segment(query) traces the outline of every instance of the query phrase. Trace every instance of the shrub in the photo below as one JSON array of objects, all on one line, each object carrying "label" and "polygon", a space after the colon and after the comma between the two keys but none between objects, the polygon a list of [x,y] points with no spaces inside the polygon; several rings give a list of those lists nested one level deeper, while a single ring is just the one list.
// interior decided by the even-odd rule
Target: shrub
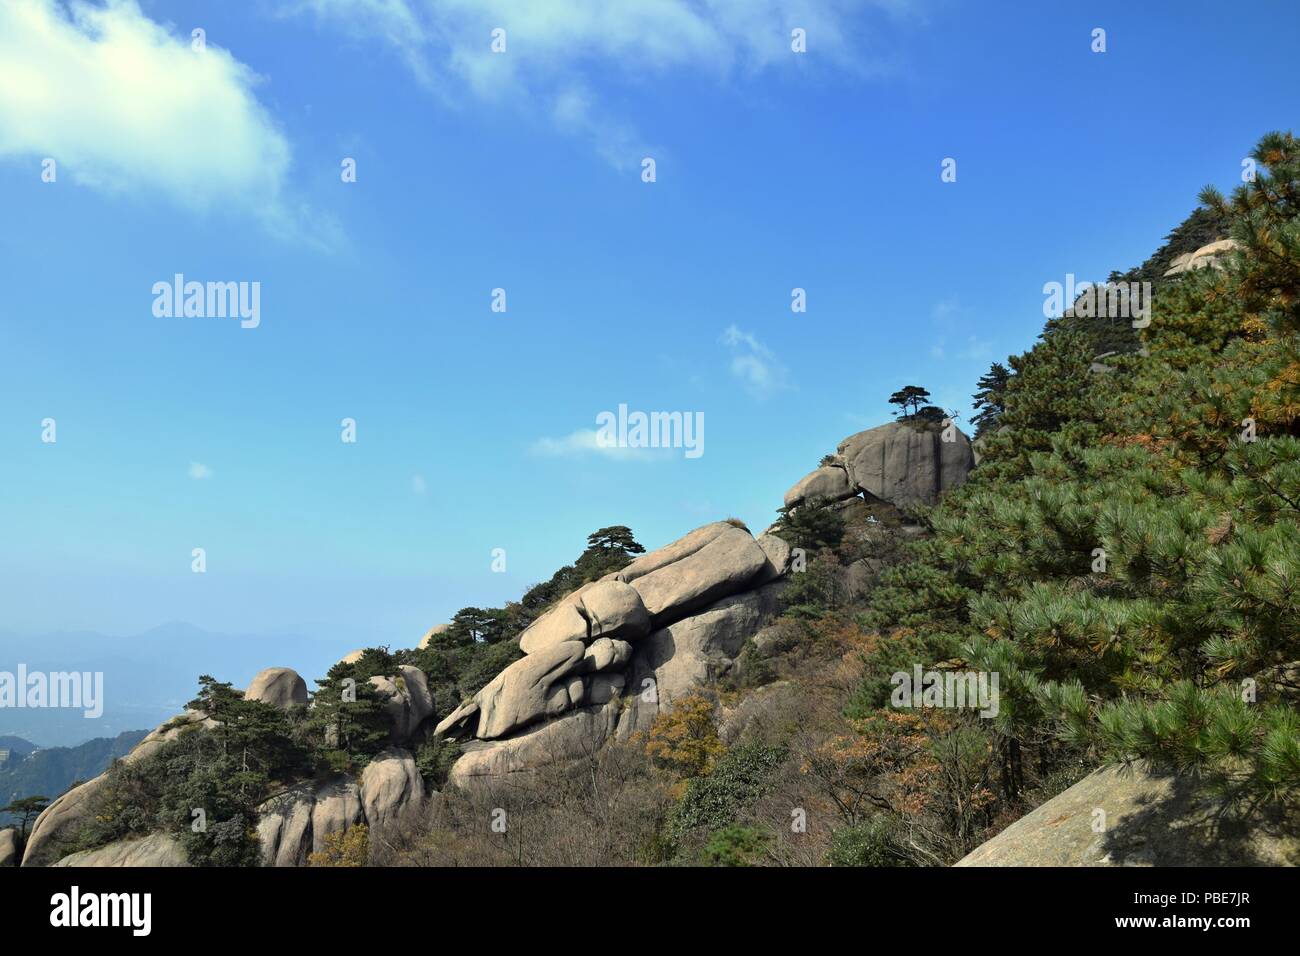
[{"label": "shrub", "polygon": [[762,828],[733,824],[710,834],[700,853],[701,861],[707,866],[751,866],[760,858],[770,843],[770,835]]},{"label": "shrub", "polygon": [[670,815],[668,830],[670,837],[679,841],[691,831],[720,829],[731,823],[765,793],[772,775],[785,757],[786,748],[761,744],[751,744],[732,749],[719,759],[709,775],[691,780],[681,800]]}]

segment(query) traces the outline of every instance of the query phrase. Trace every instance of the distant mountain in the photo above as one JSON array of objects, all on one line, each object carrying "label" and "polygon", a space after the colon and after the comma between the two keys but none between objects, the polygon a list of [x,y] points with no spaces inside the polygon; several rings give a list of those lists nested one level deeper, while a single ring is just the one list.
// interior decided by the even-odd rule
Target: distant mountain
[{"label": "distant mountain", "polygon": [[[9,762],[16,762],[39,749],[38,745],[20,737],[12,736],[0,736],[0,752],[9,751]],[[5,769],[5,762],[0,760],[0,770]]]},{"label": "distant mountain", "polygon": [[0,631],[0,671],[16,672],[20,662],[30,671],[103,672],[104,713],[96,719],[87,719],[82,710],[0,708],[0,733],[37,741],[48,746],[73,746],[93,738],[110,737],[138,727],[155,727],[181,712],[196,690],[198,677],[205,672],[243,688],[254,674],[269,664],[293,667],[312,683],[351,648],[334,646],[322,640],[294,635],[238,635],[210,632],[182,622],[170,622],[137,635],[123,636],[92,632],[20,633]]},{"label": "distant mountain", "polygon": [[[57,747],[38,749],[28,741],[15,737],[0,737],[0,750],[8,749],[12,751],[10,759],[0,770],[0,807],[26,796],[43,795],[52,799],[65,791],[75,782],[92,778],[103,772],[115,758],[125,756],[148,732],[143,729],[123,733],[111,738],[97,738],[74,747]],[[0,815],[0,823],[5,822],[4,815]]]}]

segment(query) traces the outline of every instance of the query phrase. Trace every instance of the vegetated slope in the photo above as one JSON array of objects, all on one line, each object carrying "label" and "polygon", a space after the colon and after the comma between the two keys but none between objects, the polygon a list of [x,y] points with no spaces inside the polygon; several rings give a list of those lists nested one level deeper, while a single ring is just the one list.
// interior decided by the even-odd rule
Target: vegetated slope
[{"label": "vegetated slope", "polygon": [[[52,798],[65,791],[75,783],[96,776],[104,771],[114,759],[125,755],[146,735],[148,731],[129,731],[112,738],[96,738],[73,747],[55,747],[39,750],[30,744],[19,753],[18,747],[12,747],[8,741],[22,741],[18,738],[0,738],[0,749],[11,749],[15,753],[0,772],[0,806],[25,797],[42,795]],[[10,822],[0,815],[0,823]]]},{"label": "vegetated slope", "polygon": [[[1057,326],[1017,360],[973,478],[928,516],[934,537],[916,546],[914,559],[887,575],[863,620],[912,657],[1000,673],[1002,703],[997,719],[955,721],[945,716],[907,719],[939,771],[890,800],[884,816],[912,843],[917,819],[939,837],[929,849],[969,848],[973,834],[1074,768],[1141,757],[1172,770],[1197,769],[1233,806],[1292,799],[1300,780],[1300,719],[1295,706],[1300,557],[1300,162],[1294,137],[1274,133],[1262,139],[1253,156],[1270,171],[1226,199],[1210,188],[1201,197],[1239,246],[1219,267],[1193,271],[1157,285],[1150,325],[1141,332],[1142,351],[1116,359],[1109,374],[1090,371],[1096,345],[1085,330]],[[861,697],[864,728],[900,720],[875,709],[885,702],[878,690]]]}]

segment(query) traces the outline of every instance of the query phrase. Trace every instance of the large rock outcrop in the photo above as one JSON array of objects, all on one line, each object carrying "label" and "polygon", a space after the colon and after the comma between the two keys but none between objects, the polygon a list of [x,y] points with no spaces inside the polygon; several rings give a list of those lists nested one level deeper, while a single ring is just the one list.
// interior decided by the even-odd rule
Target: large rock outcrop
[{"label": "large rock outcrop", "polygon": [[[50,804],[35,821],[24,851],[23,866],[53,862],[51,858],[57,851],[58,843],[74,833],[85,820],[94,796],[107,780],[107,774],[101,775],[64,793]],[[190,728],[216,726],[215,722],[198,712],[188,711],[160,726],[143,739],[122,761],[134,763],[145,759],[158,751],[164,744]]]},{"label": "large rock outcrop", "polygon": [[1222,268],[1222,259],[1238,248],[1238,243],[1232,239],[1220,239],[1199,248],[1190,253],[1185,253],[1174,258],[1163,275],[1167,278],[1202,268]]},{"label": "large rock outcrop", "polygon": [[51,865],[58,867],[190,867],[186,852],[181,844],[168,834],[154,833],[141,838],[117,841],[94,849],[79,852],[66,856]]},{"label": "large rock outcrop", "polygon": [[771,533],[755,539],[748,531],[727,521],[702,527],[565,597],[523,633],[520,644],[526,656],[510,665],[476,695],[437,724],[435,734],[469,742],[450,774],[453,783],[526,771],[545,763],[562,762],[589,754],[609,741],[647,728],[662,706],[727,672],[743,643],[776,611],[776,595],[790,562],[790,546]]},{"label": "large rock outcrop", "polygon": [[404,817],[419,810],[425,799],[424,783],[411,752],[400,748],[389,748],[374,757],[363,770],[360,780],[360,795],[363,815],[368,826],[375,830],[381,830],[399,821]]},{"label": "large rock outcrop", "polygon": [[263,866],[305,866],[312,847],[312,817],[315,804],[315,790],[309,783],[271,798],[259,808],[258,834],[261,847]]},{"label": "large rock outcrop", "polygon": [[374,756],[361,773],[359,783],[343,775],[319,782],[306,782],[270,799],[259,808],[258,833],[264,866],[306,866],[310,854],[323,850],[328,835],[342,832],[357,824],[365,824],[376,832],[418,811],[426,801],[425,785],[409,750],[391,747]]},{"label": "large rock outcrop", "polygon": [[18,860],[17,831],[13,828],[6,828],[0,831],[0,868],[13,866],[17,864]]},{"label": "large rock outcrop", "polygon": [[854,485],[866,493],[899,507],[918,504],[934,505],[943,493],[964,483],[975,462],[969,439],[956,428],[947,429],[927,423],[897,421],[861,432],[843,440],[837,448]]},{"label": "large rock outcrop", "polygon": [[316,790],[311,816],[312,852],[320,852],[325,849],[325,838],[331,834],[340,833],[357,824],[365,822],[361,801],[360,789],[356,783],[345,777],[328,781]]},{"label": "large rock outcrop", "polygon": [[1031,812],[957,862],[957,866],[1181,866],[1300,865],[1300,821],[1281,812],[1263,812],[1247,822],[1223,813],[1223,803],[1211,795],[1205,785],[1189,775],[1157,774],[1143,764],[1124,767],[1103,767]]},{"label": "large rock outcrop", "polygon": [[396,674],[391,676],[372,676],[368,681],[377,691],[390,724],[390,739],[395,743],[405,742],[414,735],[424,721],[434,713],[434,705],[425,674],[417,667],[410,665],[399,665]]},{"label": "large rock outcrop", "polygon": [[244,695],[245,700],[257,700],[282,709],[287,709],[295,705],[306,705],[308,698],[307,686],[302,677],[293,669],[285,667],[272,667],[260,671],[253,679]]},{"label": "large rock outcrop", "polygon": [[835,462],[818,468],[799,481],[785,493],[784,502],[786,507],[796,506],[809,499],[820,499],[833,502],[856,496],[860,491],[850,480],[847,468],[842,462]]},{"label": "large rock outcrop", "polygon": [[843,440],[831,460],[800,480],[785,493],[785,506],[795,507],[814,498],[829,502],[843,501],[862,493],[898,507],[935,504],[943,493],[962,484],[976,463],[970,440],[960,430],[916,419],[905,419],[862,431]]}]

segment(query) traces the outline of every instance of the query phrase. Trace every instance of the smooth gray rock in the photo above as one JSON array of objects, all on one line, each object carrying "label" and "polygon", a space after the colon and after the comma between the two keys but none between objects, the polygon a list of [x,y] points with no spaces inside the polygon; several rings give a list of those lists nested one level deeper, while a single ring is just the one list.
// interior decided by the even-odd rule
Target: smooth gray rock
[{"label": "smooth gray rock", "polygon": [[433,714],[434,706],[424,673],[418,668],[411,665],[399,665],[397,674],[392,676],[374,675],[368,681],[382,699],[382,704],[391,726],[390,737],[395,744],[407,741],[427,718]]},{"label": "smooth gray rock", "polygon": [[503,740],[481,741],[466,744],[463,756],[452,766],[448,781],[449,785],[466,786],[483,779],[501,780],[512,775],[530,772],[541,766],[572,761],[596,752],[613,736],[619,723],[620,703],[616,698],[603,704],[582,708]]},{"label": "smooth gray rock", "polygon": [[306,683],[298,673],[291,668],[281,667],[272,667],[260,671],[253,679],[244,695],[244,700],[258,700],[281,709],[287,709],[292,706],[307,703],[308,696]]},{"label": "smooth gray rock", "polygon": [[748,531],[725,524],[723,529],[699,549],[676,561],[636,578],[631,582],[657,625],[681,618],[725,596],[745,589],[769,561],[767,556]]},{"label": "smooth gray rock", "polygon": [[617,638],[632,641],[644,636],[651,628],[650,616],[637,591],[626,583],[615,579],[603,579],[584,586],[568,595],[524,631],[520,639],[520,648],[527,654],[533,654],[566,641],[590,641],[600,637]]},{"label": "smooth gray rock", "polygon": [[794,507],[810,499],[823,499],[831,502],[856,495],[858,491],[851,482],[845,466],[833,464],[819,467],[799,481],[785,493],[784,500],[785,507]]},{"label": "smooth gray rock", "polygon": [[762,534],[755,539],[767,559],[765,564],[751,584],[757,586],[767,583],[784,575],[789,570],[792,554],[792,548],[784,539],[769,531]]},{"label": "smooth gray rock", "polygon": [[524,630],[520,637],[520,648],[527,654],[533,654],[566,642],[586,641],[588,634],[588,622],[579,609],[581,590],[566,596]]},{"label": "smooth gray rock", "polygon": [[74,853],[52,864],[57,867],[190,867],[187,855],[181,844],[168,834],[154,833],[141,838],[118,841],[95,849]]},{"label": "smooth gray rock", "polygon": [[401,820],[421,807],[425,797],[423,780],[409,751],[398,748],[388,748],[372,758],[362,772],[360,780],[360,796],[365,820],[372,830],[383,828]]},{"label": "smooth gray rock", "polygon": [[1165,278],[1208,267],[1223,268],[1222,259],[1238,248],[1238,243],[1232,239],[1220,239],[1203,246],[1190,253],[1185,253],[1172,260],[1170,268],[1163,274]]},{"label": "smooth gray rock", "polygon": [[0,830],[0,867],[9,867],[16,866],[18,862],[17,830],[11,827]]},{"label": "smooth gray rock", "polygon": [[630,659],[633,651],[632,645],[625,641],[601,638],[591,644],[586,650],[582,667],[583,673],[591,673],[603,671],[613,668],[622,668]]},{"label": "smooth gray rock", "polygon": [[942,441],[943,429],[937,426],[909,421],[897,421],[858,433],[840,443],[839,452],[847,464],[849,476],[858,489],[897,506],[935,504],[943,493],[964,483],[975,462],[968,437],[953,428],[954,442]]},{"label": "smooth gray rock", "polygon": [[1015,822],[959,861],[956,866],[1294,866],[1300,864],[1300,821],[1280,810],[1263,810],[1249,820],[1222,814],[1222,803],[1192,776],[1155,773],[1143,764],[1101,768]]},{"label": "smooth gray rock", "polygon": [[754,591],[727,597],[701,612],[655,632],[637,647],[636,652],[654,678],[659,708],[670,707],[674,701],[715,680],[725,674],[748,638],[758,632],[777,609],[780,581]]},{"label": "smooth gray rock", "polygon": [[695,554],[719,536],[731,530],[738,530],[727,521],[718,521],[698,528],[665,546],[640,556],[619,571],[608,574],[601,580],[617,580],[630,583],[655,571]]},{"label": "smooth gray rock", "polygon": [[260,806],[257,830],[261,846],[261,858],[264,866],[294,867],[306,865],[313,844],[312,833],[312,819],[315,802],[314,789],[309,785],[304,785],[272,798]]},{"label": "smooth gray rock", "polygon": [[355,783],[344,777],[324,784],[316,793],[311,818],[312,852],[321,852],[325,847],[325,838],[331,834],[342,832],[356,824],[364,822],[364,818],[359,789]]},{"label": "smooth gray rock", "polygon": [[[557,711],[556,684],[575,673],[583,660],[586,648],[581,641],[565,641],[513,662],[476,695],[477,725],[474,735],[481,739],[499,738],[528,726]],[[438,725],[436,733],[444,734],[464,712],[472,718],[474,710],[463,707]],[[568,703],[567,682],[558,688],[565,693],[564,706]]]}]

